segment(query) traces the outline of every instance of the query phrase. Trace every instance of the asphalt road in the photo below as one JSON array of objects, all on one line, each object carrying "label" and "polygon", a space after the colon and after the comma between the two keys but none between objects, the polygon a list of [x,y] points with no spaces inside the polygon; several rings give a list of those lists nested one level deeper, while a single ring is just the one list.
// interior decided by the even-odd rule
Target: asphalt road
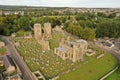
[{"label": "asphalt road", "polygon": [[23,79],[24,80],[35,80],[34,75],[33,77],[32,73],[24,61],[19,54],[14,46],[9,40],[7,37],[5,37],[1,36],[0,37],[2,37],[3,41],[5,42],[8,53],[12,56],[12,59],[13,57],[19,67],[22,73]]}]

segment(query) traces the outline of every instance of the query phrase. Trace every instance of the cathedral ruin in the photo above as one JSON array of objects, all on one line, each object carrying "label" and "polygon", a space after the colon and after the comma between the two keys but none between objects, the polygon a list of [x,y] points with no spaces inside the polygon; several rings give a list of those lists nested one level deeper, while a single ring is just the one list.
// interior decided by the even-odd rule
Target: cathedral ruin
[{"label": "cathedral ruin", "polygon": [[[60,57],[64,60],[68,59],[72,61],[73,62],[79,61],[84,59],[83,58],[83,57],[87,50],[88,45],[87,41],[83,40],[84,39],[79,39],[75,41],[70,41],[70,40],[69,36],[65,41],[64,37],[59,44],[59,47],[58,47],[54,49],[54,53]],[[50,49],[49,45],[49,41],[52,37],[51,33],[52,34],[51,24],[49,23],[45,23],[43,28],[42,29],[41,24],[37,23],[38,24],[34,24],[34,36],[36,40],[41,46],[43,51],[49,51]],[[43,29],[43,34],[42,32]]]},{"label": "cathedral ruin", "polygon": [[55,55],[56,54],[64,60],[68,59],[72,61],[73,62],[81,60],[83,60],[83,56],[87,50],[88,43],[87,42],[87,41],[80,39],[81,40],[77,40],[73,42],[69,41],[71,40],[66,40],[62,39],[60,43],[59,47],[55,48],[54,53],[55,51]]}]

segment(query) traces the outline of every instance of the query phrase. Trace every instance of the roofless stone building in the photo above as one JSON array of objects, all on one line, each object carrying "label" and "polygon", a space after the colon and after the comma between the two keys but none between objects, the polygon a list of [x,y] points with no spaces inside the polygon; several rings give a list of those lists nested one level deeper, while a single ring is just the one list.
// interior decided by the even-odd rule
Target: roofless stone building
[{"label": "roofless stone building", "polygon": [[87,50],[88,43],[87,42],[87,41],[80,39],[81,40],[77,40],[73,42],[70,42],[72,41],[62,39],[58,48],[55,48],[54,52],[64,60],[68,59],[72,61],[73,62],[81,60],[83,60],[83,56]]}]

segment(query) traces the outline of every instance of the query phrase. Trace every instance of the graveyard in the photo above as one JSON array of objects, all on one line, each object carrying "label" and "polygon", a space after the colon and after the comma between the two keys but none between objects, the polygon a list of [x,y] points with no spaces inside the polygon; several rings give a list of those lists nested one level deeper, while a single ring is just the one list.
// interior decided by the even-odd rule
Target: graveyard
[{"label": "graveyard", "polygon": [[[73,67],[77,64],[75,63],[72,64],[72,62],[67,60],[68,61],[64,61],[56,55],[54,54],[52,48],[49,52],[43,53],[41,47],[36,41],[34,38],[30,39],[16,39],[18,38],[14,39],[14,41],[16,41],[20,43],[20,46],[18,47],[17,48],[19,52],[32,71],[35,71],[39,70],[44,73],[45,76],[50,78],[56,76],[56,75],[69,69],[70,68],[75,68]],[[59,38],[62,38],[62,36],[60,33],[59,35],[55,34],[53,35],[53,39],[51,39],[50,44],[51,46],[50,47],[54,48],[54,47],[59,45],[59,41],[58,43]],[[54,43],[55,45],[52,44]],[[64,68],[63,66],[64,64]],[[55,37],[56,36],[58,37]]]},{"label": "graveyard", "polygon": [[[20,45],[16,47],[19,52],[21,56],[29,67],[32,72],[38,71],[39,70],[44,75],[46,79],[51,79],[57,76],[61,78],[58,78],[58,80],[64,80],[62,79],[69,80],[73,80],[73,78],[78,78],[83,77],[84,80],[89,80],[89,77],[92,77],[92,79],[98,79],[114,68],[117,64],[117,60],[112,55],[107,53],[92,46],[90,46],[88,47],[95,51],[96,54],[90,57],[84,55],[84,60],[82,61],[78,61],[73,63],[72,61],[68,60],[63,60],[58,56],[55,54],[53,49],[59,45],[59,40],[64,37],[65,39],[65,36],[63,34],[59,33],[53,33],[52,35],[52,39],[50,39],[50,46],[51,50],[46,52],[43,52],[40,44],[38,44],[34,38],[27,39],[15,38],[14,37],[14,42],[19,42]],[[104,54],[105,55],[99,58],[101,59],[98,59],[96,58],[102,54]],[[72,78],[71,76],[72,74]],[[84,75],[85,74],[87,75]]]},{"label": "graveyard", "polygon": [[108,1],[108,0],[103,1],[91,0],[86,0],[82,1],[78,0],[73,1],[71,0],[40,0],[22,0],[18,2],[18,0],[0,0],[0,11],[0,80],[18,80],[18,77],[22,79],[19,80],[120,80],[120,9],[119,0],[112,1],[112,0]]}]

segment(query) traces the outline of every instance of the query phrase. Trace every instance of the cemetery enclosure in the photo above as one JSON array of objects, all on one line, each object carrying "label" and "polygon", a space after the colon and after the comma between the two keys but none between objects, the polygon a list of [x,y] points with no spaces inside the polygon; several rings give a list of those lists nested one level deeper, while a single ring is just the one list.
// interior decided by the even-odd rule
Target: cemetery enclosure
[{"label": "cemetery enclosure", "polygon": [[[104,52],[97,49],[93,49],[97,52],[95,56],[89,57],[85,56],[85,60],[82,62],[78,62],[72,63],[71,61],[67,60],[63,60],[53,53],[53,50],[48,51],[50,52],[43,53],[41,47],[35,40],[36,39],[30,38],[32,39],[18,39],[14,40],[20,42],[20,46],[18,47],[17,48],[23,58],[28,65],[31,70],[32,72],[33,70],[33,72],[38,70],[42,72],[45,77],[49,79],[49,78],[53,78],[54,76],[69,72],[71,73],[65,75],[69,76],[74,74],[73,78],[76,77],[76,73],[82,74],[83,72],[87,72],[87,70],[91,69],[93,66],[98,65],[97,67],[100,67],[95,70],[99,69],[102,72],[98,72],[102,75],[98,76],[94,76],[97,78],[101,76],[102,76],[108,72],[117,65],[117,60],[110,54],[106,54],[105,52],[105,55],[99,60],[96,59],[96,58],[99,54],[104,53]],[[105,67],[105,71],[103,70]],[[89,62],[86,64],[84,63]],[[65,78],[64,76],[61,77]],[[90,74],[89,71],[88,74]],[[88,80],[90,79],[85,79]],[[102,64],[102,68],[101,66]],[[95,72],[94,74],[96,74]],[[107,61],[104,61],[105,60]],[[92,77],[92,74],[91,75]]]},{"label": "cemetery enclosure", "polygon": [[43,73],[45,77],[50,78],[56,76],[56,75],[69,70],[70,69],[75,68],[76,65],[78,65],[78,63],[72,63],[71,61],[67,60],[65,61],[60,58],[58,57],[60,56],[55,55],[53,52],[53,50],[48,51],[50,52],[43,53],[40,45],[32,38],[33,39],[23,39],[25,40],[19,39],[14,40],[20,42],[20,46],[18,47],[17,48],[20,54],[28,65],[30,67],[31,71],[35,71],[39,70]]}]

